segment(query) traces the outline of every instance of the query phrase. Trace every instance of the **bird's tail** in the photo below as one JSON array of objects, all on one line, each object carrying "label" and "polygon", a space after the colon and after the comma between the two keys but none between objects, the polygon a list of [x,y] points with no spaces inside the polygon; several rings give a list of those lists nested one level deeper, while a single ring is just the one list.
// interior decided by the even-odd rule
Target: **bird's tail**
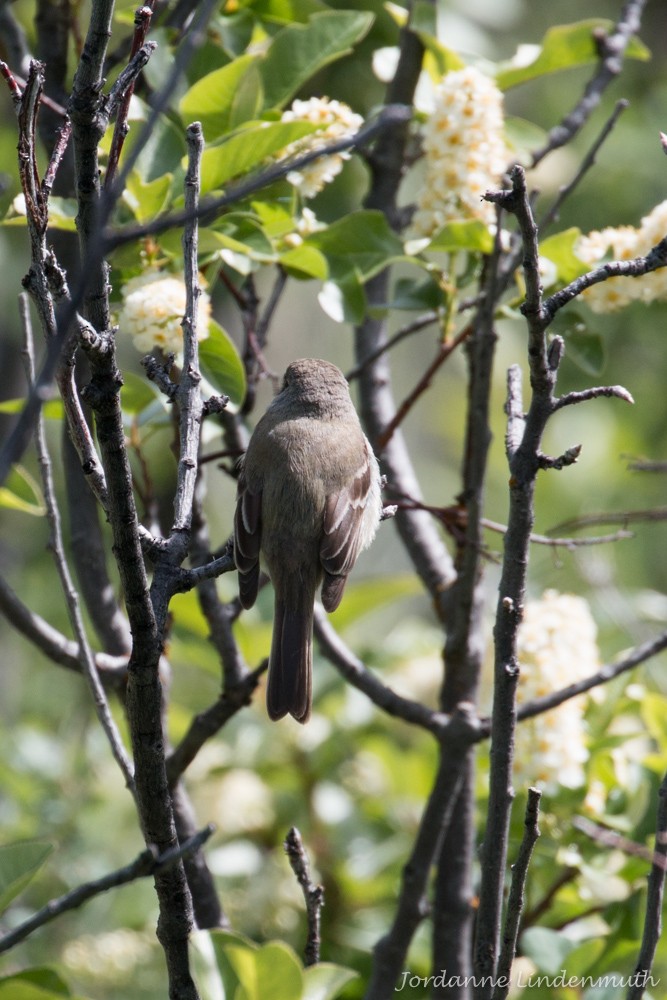
[{"label": "bird's tail", "polygon": [[287,609],[284,601],[276,595],[272,642],[269,664],[269,672],[267,692],[267,708],[270,719],[277,720],[289,713],[300,723],[305,723],[310,716],[312,695],[312,654],[313,598],[301,602],[298,610]]}]

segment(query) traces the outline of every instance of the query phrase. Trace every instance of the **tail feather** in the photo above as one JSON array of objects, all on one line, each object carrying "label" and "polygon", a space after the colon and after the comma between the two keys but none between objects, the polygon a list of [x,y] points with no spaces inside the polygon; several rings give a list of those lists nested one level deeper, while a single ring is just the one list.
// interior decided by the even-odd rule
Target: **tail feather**
[{"label": "tail feather", "polygon": [[267,708],[270,719],[277,720],[289,713],[300,723],[305,723],[310,716],[312,695],[312,643],[313,609],[312,604],[295,611],[286,609],[283,601],[276,596],[272,643],[269,664],[269,675],[267,691]]}]

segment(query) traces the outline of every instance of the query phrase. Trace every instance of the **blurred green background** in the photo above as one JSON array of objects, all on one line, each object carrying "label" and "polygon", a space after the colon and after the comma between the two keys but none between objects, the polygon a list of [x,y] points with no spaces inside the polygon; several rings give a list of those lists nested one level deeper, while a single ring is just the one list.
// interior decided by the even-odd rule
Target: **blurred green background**
[{"label": "blurred green background", "polygon": [[[285,937],[300,951],[304,928],[301,900],[280,846],[289,825],[299,825],[326,890],[324,957],[368,970],[368,952],[390,920],[400,867],[410,846],[432,778],[435,756],[431,739],[382,718],[324,662],[317,661],[315,715],[308,727],[268,725],[261,696],[210,742],[187,775],[200,820],[218,826],[208,855],[233,926],[258,939]],[[40,837],[57,845],[41,875],[11,908],[12,925],[57,893],[130,860],[143,847],[130,802],[91,711],[88,693],[80,680],[54,667],[1,620],[0,698],[1,840]],[[593,376],[568,357],[562,366],[559,390],[582,389],[594,382],[625,385],[636,406],[605,399],[559,413],[549,427],[545,450],[555,455],[580,442],[583,452],[576,466],[539,477],[536,531],[585,515],[663,506],[665,474],[631,471],[633,459],[667,460],[666,303],[590,318],[604,345],[604,368]],[[548,234],[570,226],[591,229],[638,222],[667,195],[667,162],[658,137],[667,127],[667,6],[649,2],[640,36],[652,52],[651,62],[629,62],[582,133],[538,171],[538,215],[571,177],[619,98],[629,98],[629,108]],[[27,964],[58,963],[79,991],[100,1000],[161,998],[161,960],[153,933],[156,900],[146,881],[108,894],[43,930],[3,959],[4,973]],[[355,651],[401,691],[435,705],[440,681],[442,639],[428,600],[417,584],[389,523],[362,559],[335,623]],[[590,601],[605,659],[661,630],[667,617],[665,523],[632,524],[633,537],[611,545],[570,550],[533,546],[529,578],[531,597],[549,588],[582,594]],[[607,805],[635,834],[649,835],[651,802],[667,747],[658,720],[667,688],[661,656],[630,678],[652,692],[648,710],[642,694],[615,683],[605,705],[590,709],[591,770],[617,798]],[[609,1],[454,0],[438,4],[442,40],[454,50],[495,61],[511,57],[519,43],[538,43],[549,26],[589,17],[617,17],[621,3]],[[462,357],[452,357],[403,426],[428,504],[449,506],[459,490],[467,379]],[[218,697],[219,670],[193,595],[174,601],[174,630],[168,651],[173,665],[171,735],[177,740],[193,715]],[[46,521],[3,509],[0,568],[25,602],[68,635],[66,615],[47,547]],[[295,356],[319,354],[349,369],[353,363],[351,331],[324,316],[317,302],[318,284],[292,282],[278,309],[266,357],[278,372]],[[396,42],[395,25],[380,2],[346,2],[341,7],[375,11],[375,25],[353,55],[323,70],[308,92],[328,94],[366,115],[382,101],[383,89],[370,70],[373,50]],[[0,317],[0,400],[24,393],[16,300],[29,259],[24,229],[0,228]],[[513,362],[525,366],[525,327],[516,317],[500,320],[486,514],[503,523],[507,513],[507,471],[503,445],[505,370]],[[625,860],[615,897],[588,873],[589,909],[601,908],[627,952],[606,958],[630,965],[641,926],[641,864]],[[590,73],[579,69],[520,87],[507,94],[507,111],[548,130],[575,104]],[[537,855],[529,905],[536,906],[554,877],[552,858],[579,839],[566,818],[583,807],[584,788],[548,801],[543,844]],[[396,399],[404,398],[433,356],[437,335],[431,328],[396,348],[392,355]],[[318,217],[327,221],[359,206],[367,184],[366,169],[354,160],[314,204]],[[0,89],[0,212],[4,213],[17,193],[14,110],[7,89]],[[266,595],[238,625],[238,638],[251,666],[269,653],[271,597]],[[214,544],[222,544],[230,531],[235,486],[224,473],[210,467],[208,508]],[[146,449],[163,516],[168,521],[176,471],[166,432],[158,432]],[[582,908],[583,873],[558,897],[552,927]],[[488,533],[489,639],[498,573],[499,535]],[[239,345],[242,331],[233,304],[218,292],[215,314]],[[611,752],[631,737],[641,742],[641,752],[627,755],[626,785],[621,785]],[[422,929],[410,962],[417,970],[427,961],[428,931]],[[139,355],[127,344],[120,355],[126,369],[140,374]],[[13,8],[30,34],[33,6],[23,0]],[[233,598],[236,584],[232,575],[218,581],[222,597]],[[484,801],[484,748],[480,749],[480,816]],[[417,171],[404,185],[406,202],[419,184]],[[55,453],[61,428],[54,422],[48,429]],[[261,412],[271,393],[262,386],[256,413]],[[271,287],[267,274],[257,279],[262,294]],[[646,765],[646,732],[654,758]],[[520,837],[520,802],[513,834]]]}]

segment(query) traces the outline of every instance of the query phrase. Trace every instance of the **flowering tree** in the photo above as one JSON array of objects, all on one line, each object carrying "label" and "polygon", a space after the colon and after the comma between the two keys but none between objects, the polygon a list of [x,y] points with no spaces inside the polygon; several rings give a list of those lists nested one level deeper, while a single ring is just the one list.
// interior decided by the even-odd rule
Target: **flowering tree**
[{"label": "flowering tree", "polygon": [[[31,784],[12,789],[0,875],[6,919],[0,949],[16,957],[0,986],[6,997],[71,996],[62,974],[95,997],[389,997],[395,993],[497,1000],[528,984],[537,996],[648,996],[667,967],[659,941],[667,837],[664,702],[659,686],[626,675],[666,648],[667,632],[656,632],[603,664],[594,617],[585,599],[550,589],[529,599],[532,546],[569,553],[625,540],[632,511],[610,512],[624,530],[596,538],[537,534],[535,520],[564,521],[567,505],[540,508],[541,484],[558,470],[571,475],[582,445],[548,455],[543,441],[561,414],[634,401],[618,383],[567,388],[566,353],[577,356],[587,377],[601,363],[594,316],[665,300],[665,201],[634,226],[583,231],[559,223],[622,115],[619,101],[588,148],[563,161],[628,59],[645,66],[641,0],[613,5],[616,18],[551,27],[539,44],[495,63],[458,52],[431,2],[343,11],[311,0],[140,7],[128,32],[128,6],[95,0],[85,26],[73,7],[40,7],[29,35],[5,4],[0,23],[6,58],[1,67],[16,114],[19,155],[3,235],[30,253],[19,309],[27,388],[3,407],[16,416],[0,458],[7,518],[46,513],[54,570],[68,612],[65,626],[44,586],[18,593],[2,578],[0,608],[41,662],[55,704],[42,709],[69,720],[74,696],[59,703],[50,678],[66,667],[74,692],[86,681],[99,724],[85,746],[95,776],[80,795],[63,725],[32,773],[38,741],[27,722],[15,724],[17,750],[5,766],[29,769]],[[354,366],[348,375],[386,480],[386,521],[366,564],[387,567],[352,586],[336,619],[316,607],[315,632],[321,656],[309,727],[269,726],[258,693],[266,669],[268,605],[241,615],[230,542],[236,471],[261,397],[284,359],[331,354],[324,319],[354,330]],[[455,502],[427,498],[408,424],[421,407],[435,423],[446,407],[459,468]],[[574,105],[542,132],[506,113],[514,88],[588,72]],[[489,517],[490,443],[503,418],[505,524]],[[552,195],[538,200],[531,177],[551,161],[568,165]],[[433,618],[412,628],[404,610],[417,593],[429,596]],[[94,910],[104,892],[128,885],[133,905]],[[58,878],[45,876],[51,838],[60,840]],[[315,283],[318,303],[298,334],[292,331]],[[76,808],[97,831],[82,850]],[[404,369],[417,377],[399,405],[394,398]],[[448,372],[457,414],[436,392]],[[496,569],[488,532],[504,535]],[[436,330],[431,358],[416,337]],[[506,370],[504,415],[494,393]],[[71,82],[66,62],[72,38],[77,54]],[[52,418],[66,430],[57,442],[46,423]],[[28,819],[35,799],[52,805]],[[305,901],[305,929],[295,923]]]}]

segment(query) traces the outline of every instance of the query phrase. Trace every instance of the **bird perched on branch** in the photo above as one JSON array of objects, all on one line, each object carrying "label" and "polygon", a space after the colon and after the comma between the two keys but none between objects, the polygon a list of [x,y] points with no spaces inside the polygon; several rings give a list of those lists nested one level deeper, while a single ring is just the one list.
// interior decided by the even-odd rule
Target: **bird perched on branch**
[{"label": "bird perched on branch", "polygon": [[320,583],[322,604],[329,613],[339,606],[347,578],[360,552],[373,541],[382,513],[380,472],[373,451],[363,432],[343,374],[336,366],[324,360],[302,359],[288,365],[283,385],[254,430],[240,471],[234,527],[234,553],[239,576],[240,601],[244,608],[250,608],[257,598],[261,553],[275,590],[275,607],[267,693],[268,715],[277,720],[289,713],[302,724],[310,717],[312,694],[312,637],[314,600]]}]

